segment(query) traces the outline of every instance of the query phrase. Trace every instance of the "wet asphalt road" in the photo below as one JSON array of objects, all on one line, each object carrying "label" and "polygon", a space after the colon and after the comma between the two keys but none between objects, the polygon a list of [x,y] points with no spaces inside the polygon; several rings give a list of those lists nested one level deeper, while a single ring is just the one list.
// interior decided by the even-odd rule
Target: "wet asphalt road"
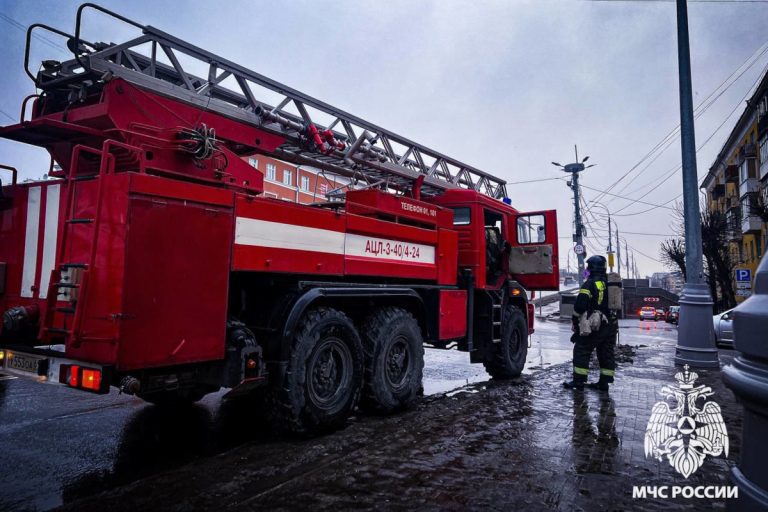
[{"label": "wet asphalt road", "polygon": [[[172,411],[148,405],[139,399],[114,393],[104,396],[90,395],[60,386],[44,385],[21,379],[0,380],[0,488],[0,510],[46,510],[161,472],[181,466],[193,460],[232,449],[247,442],[270,442],[271,435],[260,426],[257,412],[240,403],[221,402],[221,393],[209,395],[195,407]],[[445,393],[467,384],[488,380],[482,365],[470,365],[466,353],[427,349],[424,386],[426,394]],[[571,357],[570,330],[568,323],[539,321],[531,342],[525,373],[535,373],[554,365],[569,361]],[[651,345],[675,336],[675,327],[664,323],[628,321],[622,323],[623,343]]]}]

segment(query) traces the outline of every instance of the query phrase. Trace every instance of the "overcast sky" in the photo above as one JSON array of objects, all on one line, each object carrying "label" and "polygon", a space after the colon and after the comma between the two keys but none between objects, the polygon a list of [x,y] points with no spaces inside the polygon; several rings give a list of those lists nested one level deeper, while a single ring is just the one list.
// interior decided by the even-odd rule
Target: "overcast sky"
[{"label": "overcast sky", "polygon": [[[564,267],[572,247],[572,193],[563,181],[515,182],[563,177],[550,162],[571,163],[574,144],[597,165],[582,174],[585,199],[591,201],[633,167],[679,123],[675,3],[663,1],[508,0],[504,1],[232,1],[100,1],[105,6],[145,24],[150,24],[397,133],[507,180],[509,197],[520,211],[558,209],[561,261]],[[744,99],[768,65],[768,2],[689,2],[694,104],[698,105],[714,91],[724,91],[696,121],[697,146],[712,138],[698,153],[698,176],[703,177],[744,107]],[[677,137],[651,165],[648,158],[610,192],[649,204],[611,196],[602,197],[634,254],[642,275],[664,270],[658,259],[660,237],[627,233],[672,233],[673,213],[654,204],[673,206],[683,187],[680,171],[651,192],[681,162]],[[23,70],[24,32],[18,26],[41,22],[73,33],[77,1],[1,1],[0,8],[1,87],[0,116],[3,125],[16,120],[22,99],[35,89]],[[48,155],[35,148],[0,140],[1,161],[18,167],[23,177],[40,177],[48,168]],[[121,41],[133,34],[91,13],[84,28],[85,39]],[[601,206],[587,216],[590,253],[607,246]],[[65,52],[36,39],[33,61],[68,58]],[[726,79],[744,63],[737,78]]]}]

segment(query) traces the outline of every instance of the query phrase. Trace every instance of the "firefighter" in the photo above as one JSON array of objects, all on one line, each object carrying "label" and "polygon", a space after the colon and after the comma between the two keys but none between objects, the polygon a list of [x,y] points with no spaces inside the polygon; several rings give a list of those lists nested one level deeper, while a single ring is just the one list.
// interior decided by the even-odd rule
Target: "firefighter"
[{"label": "firefighter", "polygon": [[618,331],[618,323],[615,313],[609,310],[606,271],[606,260],[603,256],[595,255],[587,260],[588,278],[580,289],[574,306],[573,325],[574,334],[571,339],[574,343],[573,354],[573,379],[563,384],[568,389],[583,389],[587,381],[591,353],[596,349],[600,370],[599,381],[588,384],[588,387],[606,391],[614,380],[615,368],[615,359],[614,350],[616,335]]}]

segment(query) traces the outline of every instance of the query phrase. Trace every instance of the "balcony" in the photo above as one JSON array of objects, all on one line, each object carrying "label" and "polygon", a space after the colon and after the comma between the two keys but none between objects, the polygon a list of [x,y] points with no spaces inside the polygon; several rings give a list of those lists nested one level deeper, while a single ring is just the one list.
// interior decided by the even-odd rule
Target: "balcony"
[{"label": "balcony", "polygon": [[728,240],[731,241],[740,240],[742,235],[742,221],[740,208],[730,208],[726,214],[726,235]]},{"label": "balcony", "polygon": [[765,115],[762,115],[758,121],[758,135],[761,136],[768,132],[768,115],[764,114]]},{"label": "balcony", "polygon": [[737,165],[730,165],[725,168],[724,174],[726,182],[738,183],[739,177],[739,173]]},{"label": "balcony", "polygon": [[760,218],[754,215],[745,215],[742,220],[742,233],[746,234],[753,232],[760,232],[762,226],[762,222]]},{"label": "balcony", "polygon": [[746,159],[755,158],[756,156],[756,145],[752,143],[749,143],[742,146],[739,151],[738,155],[741,162]]},{"label": "balcony", "polygon": [[755,178],[749,178],[743,181],[742,181],[739,187],[739,196],[742,198],[749,194],[753,194],[759,192],[759,181]]}]

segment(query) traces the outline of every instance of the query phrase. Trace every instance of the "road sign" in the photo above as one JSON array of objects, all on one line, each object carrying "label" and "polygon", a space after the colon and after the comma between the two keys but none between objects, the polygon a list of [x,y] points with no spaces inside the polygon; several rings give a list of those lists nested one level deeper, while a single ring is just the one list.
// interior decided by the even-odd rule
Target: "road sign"
[{"label": "road sign", "polygon": [[583,245],[579,244],[578,244],[574,246],[574,252],[578,255],[584,254],[585,250]]},{"label": "road sign", "polygon": [[751,269],[735,269],[735,278],[736,282],[752,282],[752,274]]},{"label": "road sign", "polygon": [[736,296],[747,297],[751,296],[752,292],[751,289],[737,289],[736,292]]},{"label": "road sign", "polygon": [[751,283],[752,282],[736,282],[736,288],[739,289],[750,289],[752,288]]}]

